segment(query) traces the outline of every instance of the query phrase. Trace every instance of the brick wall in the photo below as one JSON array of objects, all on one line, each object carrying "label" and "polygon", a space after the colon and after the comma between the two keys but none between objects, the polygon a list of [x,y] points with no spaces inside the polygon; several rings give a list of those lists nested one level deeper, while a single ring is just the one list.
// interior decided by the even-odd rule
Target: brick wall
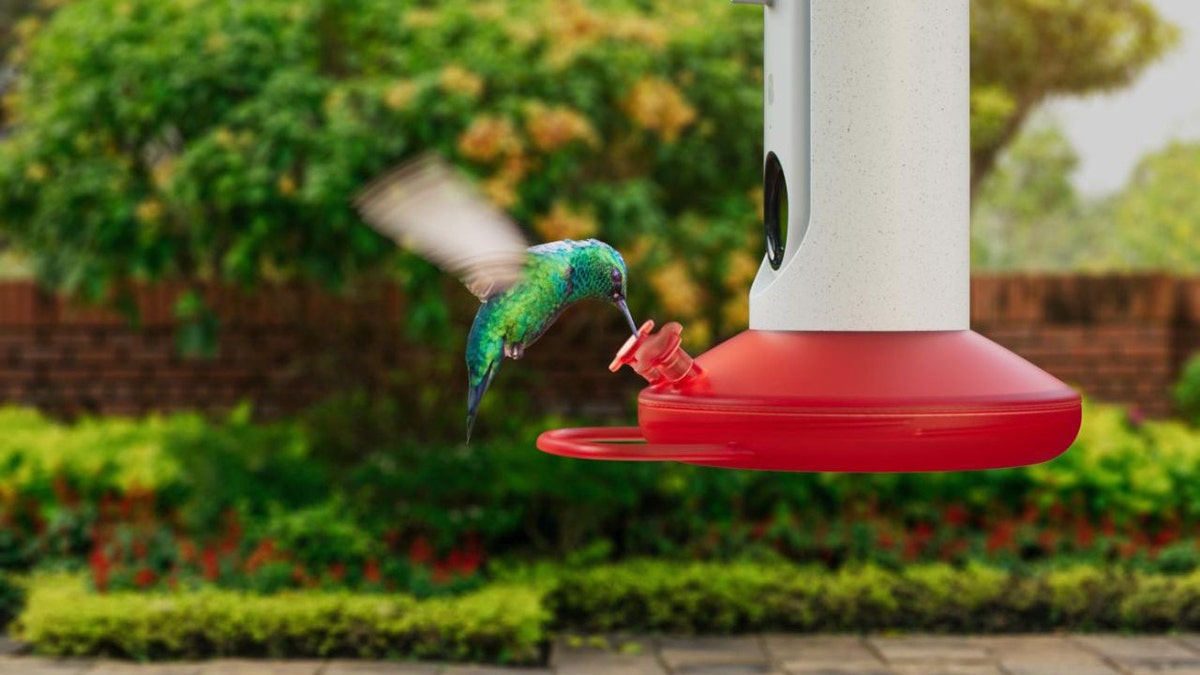
[{"label": "brick wall", "polygon": [[[383,286],[359,290],[343,298],[300,287],[271,288],[250,295],[227,289],[209,289],[205,295],[222,320],[219,354],[213,361],[189,361],[176,354],[173,306],[178,287],[139,288],[132,294],[142,320],[135,328],[113,312],[72,306],[24,281],[0,283],[0,402],[32,405],[67,418],[81,413],[134,414],[181,408],[222,410],[242,400],[253,400],[260,415],[273,417],[292,412],[336,390],[382,388],[390,371],[420,372],[426,359],[420,347],[404,341],[404,302],[395,289]],[[971,287],[973,327],[1099,400],[1133,404],[1154,417],[1170,414],[1169,389],[1187,355],[1200,350],[1200,280],[1157,276],[976,276]],[[601,414],[627,414],[641,381],[627,370],[613,376],[605,367],[629,331],[617,313],[598,304],[571,309],[517,367],[507,363],[496,387],[521,387],[540,409]],[[454,319],[465,327],[469,322],[469,304]]]}]

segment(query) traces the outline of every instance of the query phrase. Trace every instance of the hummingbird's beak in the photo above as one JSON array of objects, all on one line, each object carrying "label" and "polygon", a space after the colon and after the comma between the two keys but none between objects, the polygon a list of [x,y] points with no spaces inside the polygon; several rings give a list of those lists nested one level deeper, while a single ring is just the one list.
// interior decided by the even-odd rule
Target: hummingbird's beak
[{"label": "hummingbird's beak", "polygon": [[638,328],[627,306],[625,298],[621,298],[615,302],[622,312],[628,323],[634,336],[638,336]]}]

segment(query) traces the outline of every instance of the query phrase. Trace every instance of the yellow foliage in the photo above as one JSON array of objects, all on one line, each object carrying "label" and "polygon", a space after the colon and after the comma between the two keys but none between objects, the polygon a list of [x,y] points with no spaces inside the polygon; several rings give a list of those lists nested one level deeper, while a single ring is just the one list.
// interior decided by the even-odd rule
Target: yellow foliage
[{"label": "yellow foliage", "polygon": [[161,218],[163,211],[163,207],[162,203],[155,199],[147,199],[138,204],[135,211],[135,216],[138,221],[147,224],[156,222]]},{"label": "yellow foliage", "polygon": [[608,22],[608,34],[617,40],[637,42],[647,45],[655,49],[661,49],[669,43],[670,33],[662,23],[637,15],[620,15],[611,18]]},{"label": "yellow foliage", "polygon": [[212,54],[216,54],[222,52],[227,48],[229,41],[228,35],[218,32],[209,35],[205,41],[204,48],[207,53]]},{"label": "yellow foliage", "polygon": [[682,260],[675,260],[654,271],[649,278],[649,282],[661,302],[666,313],[674,317],[685,318],[694,316],[702,309],[704,301],[704,292],[696,282]]},{"label": "yellow foliage", "polygon": [[48,177],[48,171],[44,164],[38,163],[34,163],[27,168],[25,174],[26,178],[34,182],[40,182],[44,180]]},{"label": "yellow foliage", "polygon": [[484,115],[475,118],[470,125],[459,137],[457,147],[463,157],[480,162],[489,162],[503,155],[514,153],[521,147],[512,123],[506,118]]},{"label": "yellow foliage", "polygon": [[727,330],[732,327],[743,327],[748,324],[749,310],[749,296],[747,292],[733,294],[722,306],[722,320],[723,324]]},{"label": "yellow foliage", "polygon": [[738,250],[732,252],[728,257],[726,270],[723,280],[724,286],[729,290],[735,292],[747,290],[750,284],[757,274],[760,266],[759,261],[746,251]]},{"label": "yellow foliage", "polygon": [[297,190],[297,184],[295,179],[289,174],[283,174],[277,179],[276,186],[281,195],[288,196],[294,195]]},{"label": "yellow foliage", "polygon": [[598,226],[591,214],[575,211],[562,202],[556,202],[549,213],[536,219],[534,223],[535,230],[548,241],[555,241],[563,239],[584,239],[594,236],[598,231]]},{"label": "yellow foliage", "polygon": [[665,142],[672,142],[678,139],[681,132],[696,121],[697,113],[675,86],[662,78],[646,77],[634,84],[624,102],[624,110],[641,128],[657,133]]},{"label": "yellow foliage", "polygon": [[569,64],[577,54],[593,44],[604,35],[604,18],[590,9],[585,4],[572,0],[559,0],[548,4],[546,9],[549,19],[546,33],[552,40],[546,59],[552,66],[563,67]]},{"label": "yellow foliage", "polygon": [[456,93],[463,94],[471,98],[477,98],[483,93],[484,81],[480,76],[458,65],[448,65],[441,70],[439,77],[439,86],[448,93]]},{"label": "yellow foliage", "polygon": [[564,106],[549,107],[540,103],[535,103],[528,106],[526,112],[526,129],[533,144],[537,149],[549,152],[565,146],[575,141],[581,141],[593,147],[598,145],[599,139],[592,125],[583,114]]},{"label": "yellow foliage", "polygon": [[175,159],[167,157],[161,159],[154,163],[151,169],[151,179],[156,188],[163,189],[168,185],[175,172]]},{"label": "yellow foliage", "polygon": [[426,9],[410,9],[403,18],[403,26],[414,29],[427,28],[438,25],[440,18],[440,14],[438,10],[430,8]]},{"label": "yellow foliage", "polygon": [[384,103],[390,109],[398,111],[406,109],[415,98],[419,90],[419,86],[410,80],[401,80],[388,88],[384,96]]},{"label": "yellow foliage", "polygon": [[711,325],[708,320],[695,320],[687,323],[683,328],[681,339],[685,348],[693,353],[693,354],[706,349],[711,345],[713,338],[713,333]]}]

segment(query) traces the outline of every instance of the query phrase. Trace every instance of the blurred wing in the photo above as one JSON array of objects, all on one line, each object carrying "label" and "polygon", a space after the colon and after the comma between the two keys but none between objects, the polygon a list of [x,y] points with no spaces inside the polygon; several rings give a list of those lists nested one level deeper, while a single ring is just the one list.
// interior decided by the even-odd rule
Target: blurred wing
[{"label": "blurred wing", "polygon": [[412,250],[444,270],[457,276],[473,294],[483,300],[508,288],[521,278],[527,257],[528,243],[515,223],[478,193],[447,163],[431,153],[397,168],[372,183],[355,198],[355,205],[364,221],[402,246]]}]

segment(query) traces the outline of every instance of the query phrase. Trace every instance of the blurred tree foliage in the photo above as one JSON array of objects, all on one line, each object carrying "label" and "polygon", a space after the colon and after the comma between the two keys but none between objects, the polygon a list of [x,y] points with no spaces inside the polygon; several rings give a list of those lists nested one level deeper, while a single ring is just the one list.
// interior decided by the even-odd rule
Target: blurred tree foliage
[{"label": "blurred tree foliage", "polygon": [[[60,288],[103,299],[124,281],[180,276],[245,284],[305,277],[336,286],[393,262],[424,324],[446,324],[444,290],[433,269],[406,256],[358,222],[347,201],[361,185],[393,163],[422,150],[437,149],[477,176],[489,196],[530,228],[533,239],[599,236],[623,249],[633,270],[632,303],[688,323],[688,337],[700,344],[745,326],[748,287],[760,260],[761,16],[725,2],[671,3],[654,0],[495,0],[469,3],[324,0],[304,4],[280,0],[71,0],[41,26],[29,22],[12,57],[21,77],[3,105],[15,130],[0,146],[0,229],[33,258],[40,278]],[[1142,0],[972,0],[974,179],[986,177],[997,154],[1045,96],[1121,87],[1174,41],[1175,32]]]},{"label": "blurred tree foliage", "polygon": [[1078,194],[1072,182],[1072,175],[1079,165],[1079,157],[1056,120],[1050,117],[1040,117],[1033,120],[1000,157],[991,173],[981,186],[972,220],[972,261],[976,268],[996,270],[1028,269],[1049,270],[1090,268],[1112,264],[1115,240],[1111,199],[1087,199]]},{"label": "blurred tree foliage", "polygon": [[1145,68],[1178,42],[1179,30],[1161,18],[1149,0],[972,0],[971,34],[972,118],[972,194],[976,193],[993,168],[1002,149],[1016,137],[1026,120],[1049,97],[1057,95],[1079,95],[1121,88],[1131,83]]},{"label": "blurred tree foliage", "polygon": [[1175,142],[1158,152],[1150,154],[1140,162],[1127,186],[1115,199],[1114,214],[1118,247],[1116,262],[1138,268],[1150,268],[1193,273],[1200,271],[1200,143]]}]

